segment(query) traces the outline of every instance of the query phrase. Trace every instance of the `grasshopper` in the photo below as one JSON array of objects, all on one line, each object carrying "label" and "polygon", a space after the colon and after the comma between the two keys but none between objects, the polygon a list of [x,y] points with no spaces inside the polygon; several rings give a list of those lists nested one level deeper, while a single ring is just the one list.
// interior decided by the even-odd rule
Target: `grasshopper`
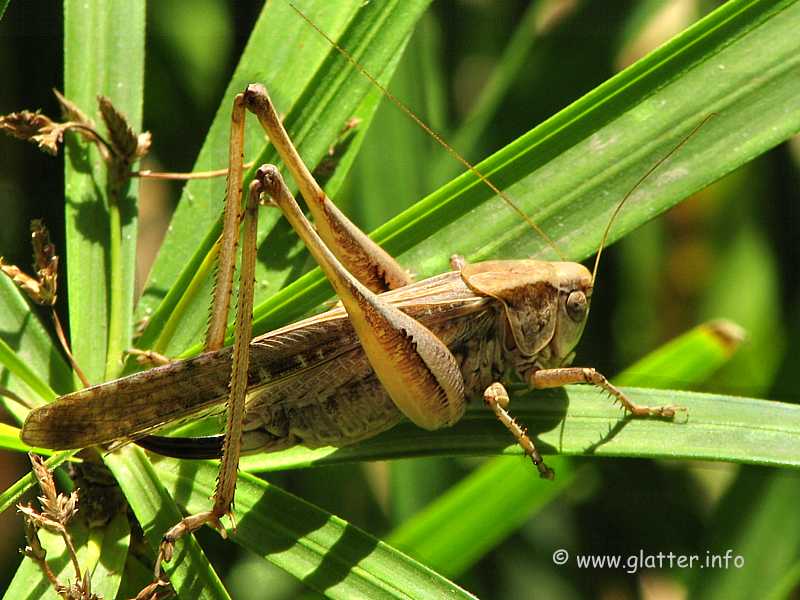
[{"label": "grasshopper", "polygon": [[[385,431],[406,417],[421,428],[433,430],[452,425],[462,417],[467,399],[481,394],[500,422],[507,427],[545,479],[554,477],[525,430],[508,413],[509,398],[500,378],[511,369],[536,389],[586,382],[606,390],[632,415],[673,418],[677,406],[647,407],[636,405],[593,368],[569,367],[588,316],[594,277],[581,263],[528,260],[468,263],[459,257],[452,258],[453,271],[414,284],[405,270],[342,215],[314,180],[294,148],[264,87],[254,83],[234,100],[230,146],[231,161],[218,275],[204,354],[69,394],[27,416],[21,438],[30,445],[58,449],[79,448],[128,439],[159,453],[186,458],[223,457],[212,510],[186,518],[165,534],[161,555],[168,560],[175,540],[207,523],[224,532],[219,519],[231,511],[239,454],[272,451],[300,444],[310,447],[351,444]],[[264,195],[281,210],[324,271],[341,301],[340,307],[250,340],[257,209]],[[316,222],[316,231],[303,215],[275,166],[262,166],[248,189],[246,207],[241,215],[242,147],[245,110],[255,113],[300,188]],[[156,428],[216,406],[227,401],[226,435],[187,439],[146,435]],[[239,223],[245,220],[240,290],[233,349],[222,347],[231,288]]]},{"label": "grasshopper", "polygon": [[[129,439],[156,452],[184,458],[223,457],[212,509],[184,519],[165,534],[157,564],[171,557],[175,540],[207,523],[224,533],[220,519],[232,512],[238,461],[241,453],[267,452],[302,444],[310,447],[351,444],[381,433],[406,418],[424,429],[435,430],[455,424],[464,414],[466,400],[479,395],[511,433],[545,480],[554,476],[525,431],[508,413],[509,397],[501,380],[504,373],[514,371],[533,388],[551,388],[580,382],[604,388],[633,416],[675,417],[678,406],[648,407],[636,405],[594,369],[570,366],[588,316],[595,274],[579,263],[528,260],[469,263],[454,256],[451,272],[418,282],[338,211],[312,176],[292,144],[265,89],[256,83],[234,98],[229,152],[230,162],[218,272],[204,354],[69,394],[30,413],[24,425],[21,438],[30,445],[67,450]],[[251,340],[252,295],[257,215],[260,202],[278,207],[310,250],[337,293],[342,306]],[[297,184],[313,216],[316,228],[306,220],[275,166],[263,165],[249,188],[242,208],[244,123],[247,110],[255,114]],[[227,421],[224,435],[190,439],[155,436],[150,432],[173,422],[226,404]],[[244,221],[241,279],[233,348],[223,348],[239,230]]]}]

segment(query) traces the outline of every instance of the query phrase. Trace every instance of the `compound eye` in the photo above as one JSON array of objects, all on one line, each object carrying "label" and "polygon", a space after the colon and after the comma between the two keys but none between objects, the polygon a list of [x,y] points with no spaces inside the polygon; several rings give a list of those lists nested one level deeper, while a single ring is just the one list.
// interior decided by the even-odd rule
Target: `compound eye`
[{"label": "compound eye", "polygon": [[585,294],[581,291],[574,291],[569,294],[566,303],[566,310],[571,319],[579,323],[585,319],[587,311],[587,300]]}]

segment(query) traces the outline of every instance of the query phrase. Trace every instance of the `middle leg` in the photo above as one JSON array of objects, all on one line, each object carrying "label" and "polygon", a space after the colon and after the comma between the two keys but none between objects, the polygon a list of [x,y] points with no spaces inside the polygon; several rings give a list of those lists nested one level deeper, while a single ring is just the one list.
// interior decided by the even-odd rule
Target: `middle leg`
[{"label": "middle leg", "polygon": [[650,407],[639,405],[630,400],[622,391],[608,381],[607,378],[593,368],[579,367],[563,367],[565,368],[544,369],[536,371],[530,376],[530,383],[534,389],[544,389],[564,386],[570,384],[578,384],[583,383],[592,385],[607,392],[627,411],[636,417],[652,417],[673,418],[677,412],[684,412],[686,408],[673,405],[668,405],[657,407]]}]

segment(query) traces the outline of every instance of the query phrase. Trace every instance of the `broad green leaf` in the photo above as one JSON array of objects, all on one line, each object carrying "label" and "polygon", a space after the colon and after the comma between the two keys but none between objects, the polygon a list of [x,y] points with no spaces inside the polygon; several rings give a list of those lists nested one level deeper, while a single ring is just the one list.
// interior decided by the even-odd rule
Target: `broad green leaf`
[{"label": "broad green leaf", "polygon": [[[604,392],[584,386],[566,386],[563,391],[521,392],[510,405],[515,417],[528,426],[544,455],[555,453],[569,455],[703,459],[780,466],[800,466],[800,407],[786,403],[731,396],[656,389],[624,388],[625,393],[635,402],[650,406],[675,405],[687,408],[686,422],[679,416],[677,421],[627,418]],[[242,458],[242,468],[249,471],[268,471],[363,460],[381,460],[436,455],[453,455],[520,454],[521,450],[490,412],[472,406],[460,422],[446,430],[427,432],[404,422],[385,434],[351,447],[310,449],[296,448],[276,453]]]},{"label": "broad green leaf", "polygon": [[[122,351],[131,346],[137,210],[137,185],[132,185],[122,192],[118,201],[110,201],[107,190],[107,170],[96,149],[70,136],[66,144],[65,167],[67,281],[69,290],[69,310],[73,354],[91,382],[99,382],[116,375],[121,367]],[[144,27],[145,7],[143,1],[130,2],[115,0],[111,2],[67,1],[64,7],[64,73],[65,95],[87,115],[97,118],[97,95],[106,95],[118,110],[124,114],[135,131],[141,130],[144,65]]]}]

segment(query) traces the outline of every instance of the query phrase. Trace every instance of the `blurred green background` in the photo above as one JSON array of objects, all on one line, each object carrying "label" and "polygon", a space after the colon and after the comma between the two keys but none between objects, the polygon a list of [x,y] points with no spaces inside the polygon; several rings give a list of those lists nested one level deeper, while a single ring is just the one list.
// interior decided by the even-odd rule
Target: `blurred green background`
[{"label": "blurred green background", "polygon": [[[646,598],[790,596],[800,590],[800,479],[795,472],[715,463],[668,463],[639,460],[580,459],[576,477],[553,500],[537,508],[521,528],[456,580],[479,597]],[[575,362],[613,375],[669,339],[708,319],[728,318],[746,330],[748,336],[729,363],[698,389],[794,402],[799,398],[800,320],[800,141],[796,138],[742,168],[626,238],[607,253],[593,301],[592,314]],[[696,0],[622,2],[449,0],[435,3],[418,28],[390,88],[469,159],[476,161],[519,136],[715,7],[715,3]],[[262,3],[173,0],[148,4],[144,124],[155,136],[149,167],[174,171],[189,170]],[[269,476],[269,480],[381,537],[471,471],[481,460],[427,459],[316,469]],[[339,202],[363,229],[371,230],[459,172],[459,167],[394,107],[384,101]],[[0,115],[23,107],[58,114],[50,88],[62,86],[61,15],[49,1],[11,2],[0,24]],[[0,138],[0,252],[10,263],[29,264],[28,221],[44,217],[58,247],[63,248],[63,163],[5,137]],[[293,598],[303,589],[296,580],[206,530],[198,535],[235,598]],[[585,554],[724,554],[728,548],[747,561],[744,570],[651,569],[636,573],[554,566],[550,556],[558,547]],[[179,194],[178,186],[147,184],[141,196],[141,281]],[[8,512],[2,516],[0,588],[13,576],[23,541],[20,519]],[[24,456],[1,454],[0,490],[27,470]],[[654,381],[652,385],[687,387],[679,381]]]}]

